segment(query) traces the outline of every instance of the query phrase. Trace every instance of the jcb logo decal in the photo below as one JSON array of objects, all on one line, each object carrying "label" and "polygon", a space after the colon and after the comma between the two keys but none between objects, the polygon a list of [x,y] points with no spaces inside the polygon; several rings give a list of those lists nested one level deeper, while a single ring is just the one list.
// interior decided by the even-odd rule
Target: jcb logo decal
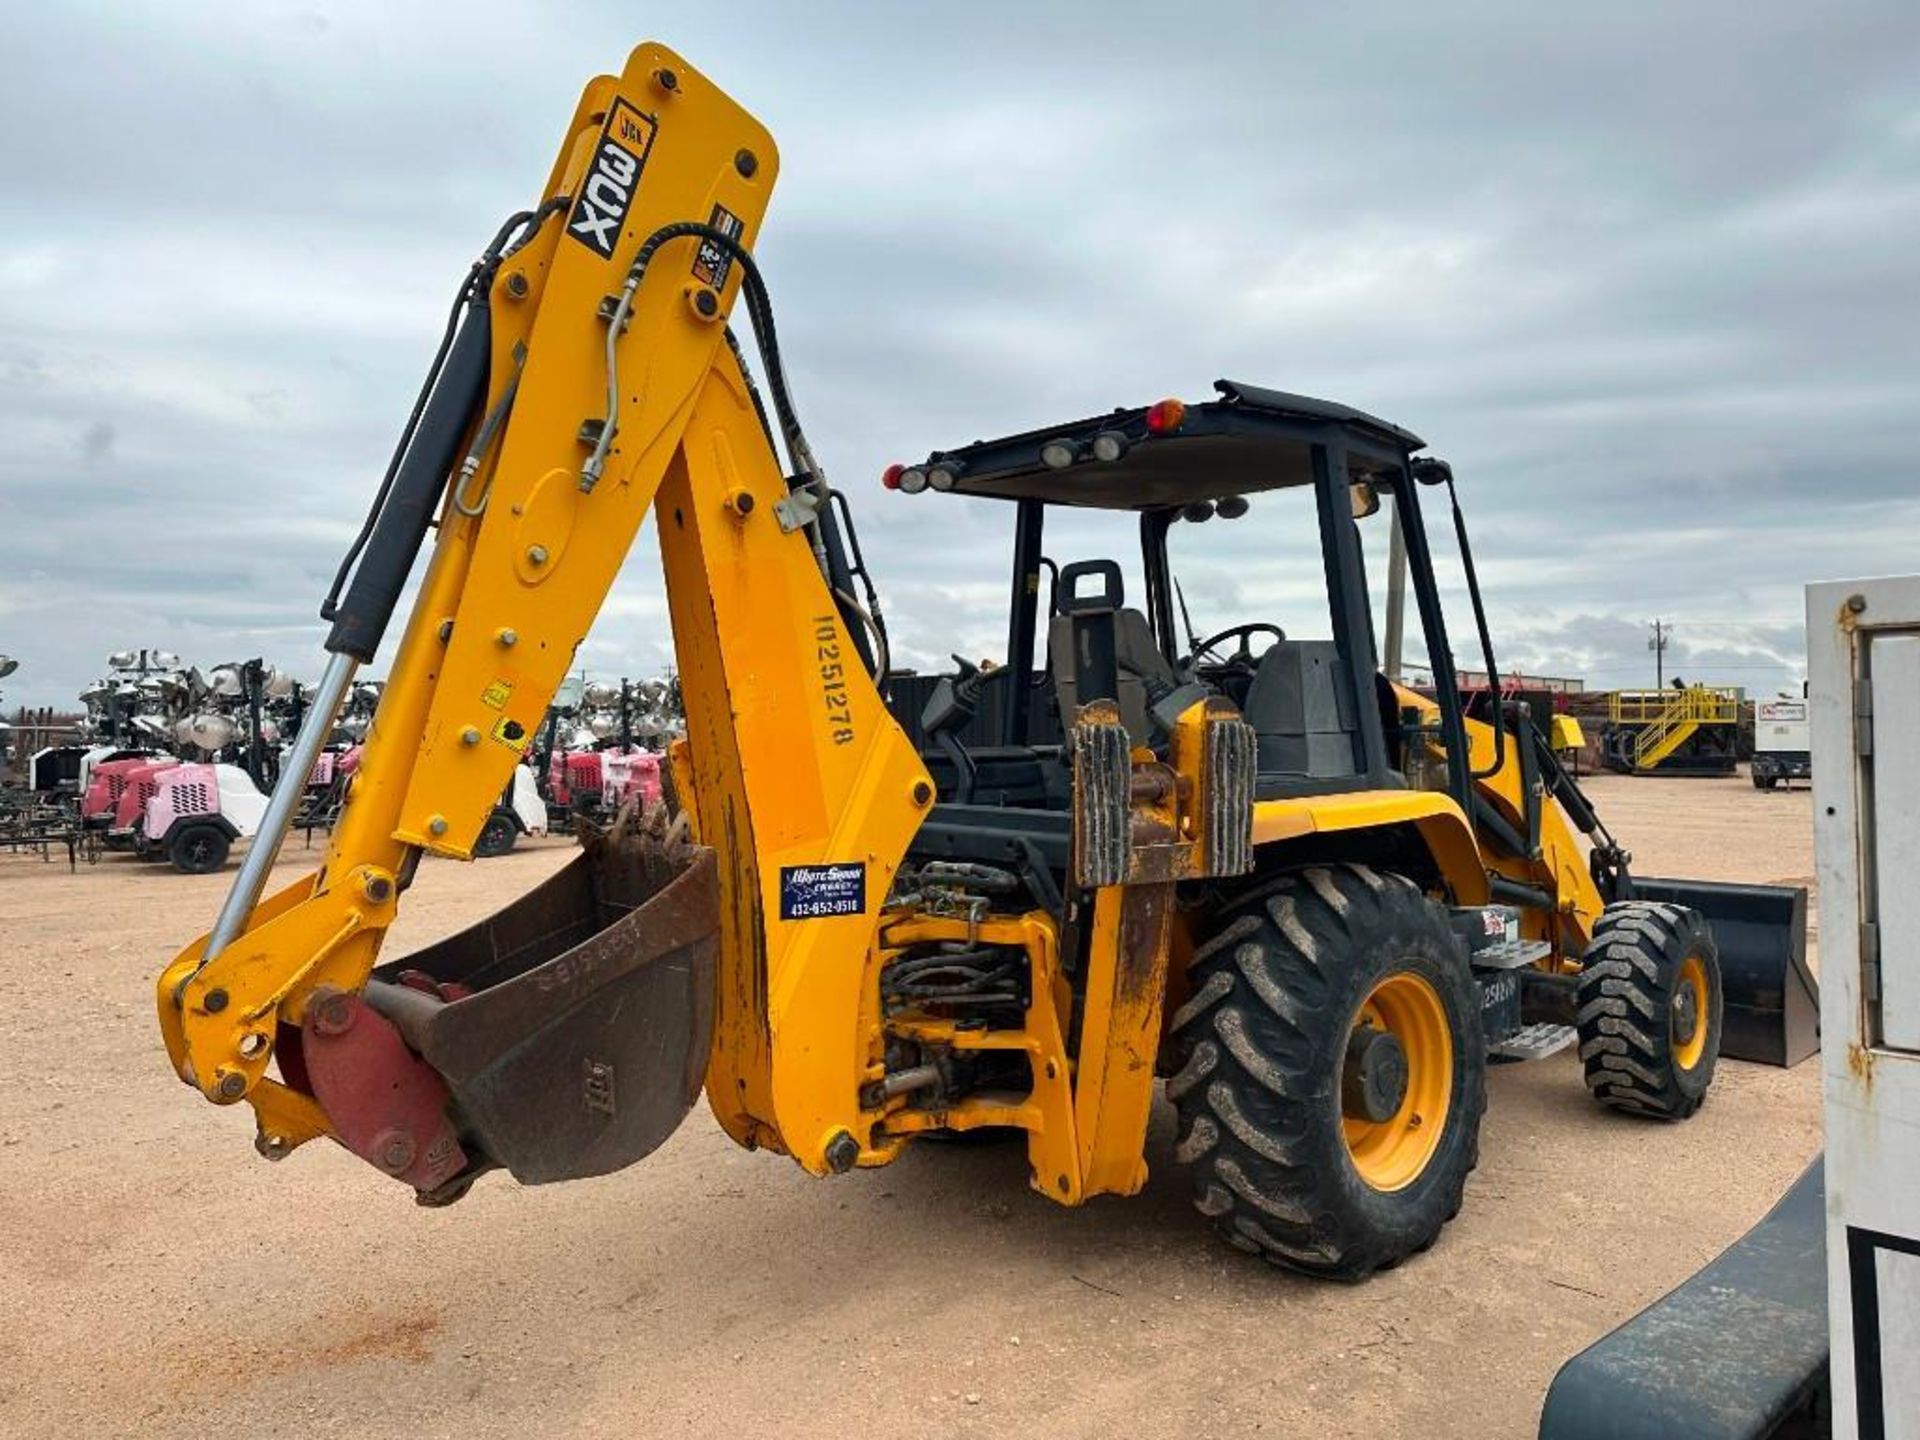
[{"label": "jcb logo decal", "polygon": [[568,224],[568,232],[606,260],[613,255],[656,132],[656,122],[623,101],[614,102],[594,158],[582,185]]}]

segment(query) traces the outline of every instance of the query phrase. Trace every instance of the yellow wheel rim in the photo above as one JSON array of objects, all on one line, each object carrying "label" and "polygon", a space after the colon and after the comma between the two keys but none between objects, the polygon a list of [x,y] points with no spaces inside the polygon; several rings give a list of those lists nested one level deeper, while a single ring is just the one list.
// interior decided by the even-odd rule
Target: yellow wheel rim
[{"label": "yellow wheel rim", "polygon": [[1679,1069],[1691,1070],[1698,1064],[1705,1050],[1709,1027],[1709,984],[1704,962],[1696,955],[1689,955],[1683,962],[1676,987],[1670,1022],[1672,1056]]},{"label": "yellow wheel rim", "polygon": [[1368,1025],[1394,1035],[1405,1054],[1407,1078],[1405,1095],[1396,1113],[1381,1122],[1342,1116],[1345,1144],[1357,1174],[1374,1190],[1393,1192],[1412,1184],[1425,1170],[1444,1134],[1451,1101],[1454,1049],[1445,1007],[1433,986],[1419,975],[1401,971],[1380,981],[1366,997],[1354,1018],[1353,1027]]}]

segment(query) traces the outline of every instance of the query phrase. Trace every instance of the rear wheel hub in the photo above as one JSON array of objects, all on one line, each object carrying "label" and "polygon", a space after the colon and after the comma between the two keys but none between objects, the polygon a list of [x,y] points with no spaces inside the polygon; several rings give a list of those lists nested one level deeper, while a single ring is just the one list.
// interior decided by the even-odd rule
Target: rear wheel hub
[{"label": "rear wheel hub", "polygon": [[1361,1024],[1350,1034],[1342,1074],[1342,1114],[1351,1119],[1379,1124],[1396,1116],[1405,1100],[1409,1078],[1408,1061],[1402,1041],[1390,1031]]}]

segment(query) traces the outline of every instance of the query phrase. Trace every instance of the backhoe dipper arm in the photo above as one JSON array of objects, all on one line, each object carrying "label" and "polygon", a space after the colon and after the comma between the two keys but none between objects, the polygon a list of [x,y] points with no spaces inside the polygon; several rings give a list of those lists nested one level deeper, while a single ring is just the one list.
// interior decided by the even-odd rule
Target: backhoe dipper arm
[{"label": "backhoe dipper arm", "polygon": [[[175,1070],[215,1103],[251,1102],[267,1155],[339,1129],[310,1086],[296,1043],[314,1005],[357,1004],[421,851],[467,859],[491,807],[533,736],[650,508],[656,513],[689,731],[674,768],[698,840],[717,850],[718,939],[709,1098],[735,1138],[788,1150],[810,1169],[841,1168],[866,1135],[855,1085],[868,1041],[858,1024],[786,1023],[793,1012],[855,1016],[881,903],[934,792],[915,752],[885,710],[842,617],[862,612],[825,579],[824,492],[769,357],[780,425],[807,479],[788,486],[725,332],[778,166],[771,136],[723,93],[664,46],[636,48],[620,77],[591,81],[517,249],[498,243],[475,269],[470,306],[335,614],[326,684],[303,733],[324,737],[357,664],[370,660],[436,507],[437,536],[356,775],[321,869],[261,900],[262,884],[292,811],[280,793],[219,924],[169,965],[157,986],[160,1022]],[[614,1076],[589,1076],[585,1103],[615,1109]],[[278,790],[300,789],[312,756],[295,753]],[[427,1159],[386,1165],[427,1192]],[[537,978],[544,992],[588,982],[561,973]]]}]

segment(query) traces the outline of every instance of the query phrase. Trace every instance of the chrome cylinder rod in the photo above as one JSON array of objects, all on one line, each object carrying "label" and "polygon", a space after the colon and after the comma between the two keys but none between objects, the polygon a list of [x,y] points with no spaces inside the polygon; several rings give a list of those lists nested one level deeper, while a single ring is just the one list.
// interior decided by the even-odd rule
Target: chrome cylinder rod
[{"label": "chrome cylinder rod", "polygon": [[243,933],[296,814],[308,779],[329,736],[359,664],[347,654],[333,653],[330,657],[312,704],[281,769],[262,821],[210,934],[201,965],[214,958]]}]

